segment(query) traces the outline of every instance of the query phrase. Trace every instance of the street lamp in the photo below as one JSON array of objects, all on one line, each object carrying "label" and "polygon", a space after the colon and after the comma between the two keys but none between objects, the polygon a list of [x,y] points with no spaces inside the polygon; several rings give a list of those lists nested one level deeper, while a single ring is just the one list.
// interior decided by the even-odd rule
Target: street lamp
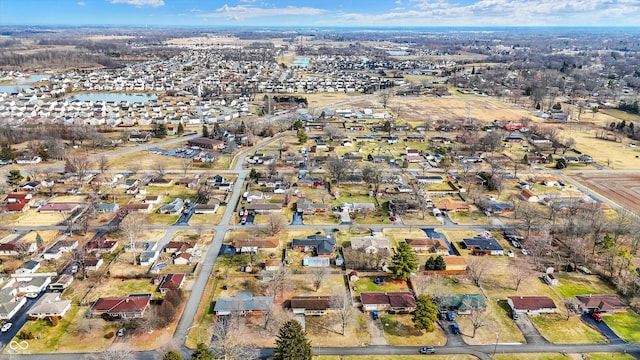
[{"label": "street lamp", "polygon": [[495,357],[496,352],[499,339],[499,333],[496,332],[496,340],[494,348],[493,355],[492,357],[496,358]]}]

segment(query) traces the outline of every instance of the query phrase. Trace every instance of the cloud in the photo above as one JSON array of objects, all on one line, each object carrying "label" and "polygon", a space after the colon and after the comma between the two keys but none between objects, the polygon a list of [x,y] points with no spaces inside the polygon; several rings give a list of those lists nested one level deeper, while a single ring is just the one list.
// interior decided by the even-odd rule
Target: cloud
[{"label": "cloud", "polygon": [[132,5],[138,7],[143,7],[147,6],[154,7],[160,7],[165,5],[164,0],[111,0],[109,1],[113,4],[125,4]]},{"label": "cloud", "polygon": [[236,20],[242,20],[250,18],[255,18],[279,16],[311,16],[320,15],[326,12],[326,10],[317,8],[289,6],[280,8],[263,8],[247,5],[230,6],[226,4],[212,13],[202,14],[201,17],[210,18],[226,18]]},{"label": "cloud", "polygon": [[80,1],[76,3],[78,4],[76,5],[80,6],[84,6],[87,4],[83,1]]}]

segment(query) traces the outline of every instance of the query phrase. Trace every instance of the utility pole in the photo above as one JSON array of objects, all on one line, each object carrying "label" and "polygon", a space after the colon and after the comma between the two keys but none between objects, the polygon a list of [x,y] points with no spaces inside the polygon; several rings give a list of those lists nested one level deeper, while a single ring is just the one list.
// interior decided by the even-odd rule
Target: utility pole
[{"label": "utility pole", "polygon": [[493,353],[492,358],[496,358],[495,357],[496,352],[499,339],[499,333],[496,333],[496,340]]}]

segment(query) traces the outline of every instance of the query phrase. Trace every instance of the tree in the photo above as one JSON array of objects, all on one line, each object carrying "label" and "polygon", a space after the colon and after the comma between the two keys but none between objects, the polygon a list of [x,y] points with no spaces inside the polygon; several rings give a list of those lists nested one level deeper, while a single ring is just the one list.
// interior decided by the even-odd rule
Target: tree
[{"label": "tree", "polygon": [[5,161],[11,161],[15,160],[15,155],[14,150],[13,150],[8,142],[4,142],[1,147],[0,150],[0,160]]},{"label": "tree", "polygon": [[38,232],[36,236],[36,245],[38,249],[41,249],[44,245],[44,241],[42,237]]},{"label": "tree", "polygon": [[289,320],[282,325],[279,331],[276,341],[276,347],[274,355],[274,360],[311,360],[313,355],[312,350],[311,343],[307,338],[305,333],[300,323],[296,320]]},{"label": "tree", "polygon": [[412,320],[416,329],[420,331],[433,332],[435,329],[435,324],[439,310],[438,306],[432,301],[430,296],[422,294],[417,297],[416,302],[416,307],[412,317]]},{"label": "tree", "polygon": [[183,158],[181,162],[182,169],[185,177],[186,177],[188,171],[192,169],[193,167],[193,160],[190,158]]},{"label": "tree", "polygon": [[216,320],[213,331],[213,339],[210,346],[210,349],[217,359],[236,360],[252,360],[258,358],[258,353],[256,349],[251,346],[245,341],[246,337],[240,330],[233,327],[228,324],[229,320],[224,317],[218,317]]},{"label": "tree", "polygon": [[472,309],[471,312],[471,321],[473,328],[472,338],[474,338],[478,329],[486,325],[486,321],[484,313],[480,311],[477,309]]},{"label": "tree", "polygon": [[393,93],[391,90],[387,89],[388,90],[384,90],[381,94],[381,102],[383,106],[383,108],[386,108],[389,101]]},{"label": "tree", "polygon": [[367,164],[362,171],[363,180],[372,186],[374,190],[374,196],[377,196],[380,186],[383,182],[384,178],[383,174],[379,167],[371,164]]},{"label": "tree", "polygon": [[197,346],[196,350],[191,354],[191,360],[215,360],[215,356],[213,352],[208,348],[206,344],[202,343],[198,343]]},{"label": "tree", "polygon": [[165,162],[163,161],[157,161],[154,163],[154,167],[157,177],[159,178],[163,178],[166,173],[166,168],[167,166]]},{"label": "tree", "polygon": [[488,263],[484,257],[474,256],[469,259],[467,267],[468,275],[473,282],[476,286],[480,287],[480,282],[483,280],[485,273],[488,269],[490,264]]},{"label": "tree", "polygon": [[299,130],[303,128],[304,126],[303,122],[299,119],[298,119],[294,122],[293,126],[294,130]]},{"label": "tree", "polygon": [[441,255],[440,255],[435,258],[434,269],[435,270],[445,270],[446,268],[446,264],[443,256]]},{"label": "tree", "polygon": [[285,219],[283,215],[274,213],[267,216],[267,230],[270,235],[273,236],[277,235],[287,224],[287,220]]},{"label": "tree", "polygon": [[184,132],[184,126],[181,121],[178,125],[177,130],[177,135],[182,135]]},{"label": "tree", "polygon": [[122,231],[129,242],[129,246],[133,254],[133,265],[136,265],[136,242],[143,230],[143,228],[147,221],[146,220],[144,215],[140,213],[130,213],[121,221],[118,228]]},{"label": "tree", "polygon": [[392,273],[392,278],[408,280],[413,272],[415,272],[418,268],[418,261],[416,253],[413,250],[406,242],[400,242],[391,260],[391,264],[389,267]]},{"label": "tree", "polygon": [[92,165],[91,161],[88,157],[79,155],[74,155],[67,158],[65,162],[64,171],[71,173],[75,173],[80,183],[83,182],[88,172]]},{"label": "tree", "polygon": [[336,181],[338,183],[340,183],[347,173],[350,167],[348,163],[343,159],[335,158],[330,159],[327,164],[327,169],[331,175]]},{"label": "tree", "polygon": [[170,350],[164,354],[162,360],[183,360],[183,358],[179,352],[175,350]]},{"label": "tree", "polygon": [[303,144],[307,142],[308,136],[304,130],[302,128],[297,131],[297,137],[300,144]]},{"label": "tree", "polygon": [[311,274],[315,290],[317,292],[321,286],[325,278],[328,274],[328,272],[327,268],[323,267],[313,267],[309,273]]},{"label": "tree", "polygon": [[15,170],[10,170],[9,174],[7,176],[7,181],[6,179],[7,184],[8,184],[13,187],[17,187],[21,183],[24,178],[21,173],[19,169],[13,169]]},{"label": "tree", "polygon": [[383,124],[383,131],[388,133],[389,137],[391,134],[392,128],[391,124],[389,120],[386,120]]},{"label": "tree", "polygon": [[516,260],[514,264],[509,267],[511,279],[513,283],[515,291],[518,291],[519,287],[524,279],[526,279],[531,273],[529,265],[526,261],[522,260]]},{"label": "tree", "polygon": [[110,168],[110,164],[107,156],[101,156],[98,160],[98,167],[99,171],[101,174],[105,172]]},{"label": "tree", "polygon": [[203,125],[202,128],[202,136],[206,138],[210,137],[209,136],[209,131],[207,126],[205,125]]},{"label": "tree", "polygon": [[336,291],[332,297],[332,304],[337,313],[342,330],[342,335],[346,337],[346,327],[354,321],[355,317],[355,309],[351,301],[350,295],[345,289],[341,289]]}]

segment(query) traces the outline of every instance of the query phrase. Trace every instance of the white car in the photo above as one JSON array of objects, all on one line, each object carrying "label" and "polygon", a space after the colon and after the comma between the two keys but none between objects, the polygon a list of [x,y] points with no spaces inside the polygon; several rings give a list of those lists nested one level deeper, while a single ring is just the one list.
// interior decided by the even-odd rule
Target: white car
[{"label": "white car", "polygon": [[8,322],[4,324],[0,329],[1,332],[6,332],[12,327],[12,323],[10,322]]},{"label": "white car", "polygon": [[40,295],[37,293],[28,293],[25,295],[27,298],[34,299],[36,298]]}]

